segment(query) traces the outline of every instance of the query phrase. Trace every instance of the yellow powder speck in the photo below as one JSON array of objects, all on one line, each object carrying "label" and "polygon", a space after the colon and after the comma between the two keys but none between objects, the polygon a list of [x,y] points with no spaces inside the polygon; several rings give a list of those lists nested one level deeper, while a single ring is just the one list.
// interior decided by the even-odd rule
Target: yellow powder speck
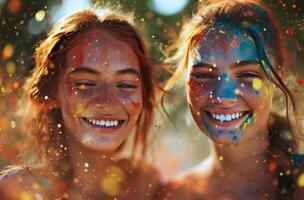
[{"label": "yellow powder speck", "polygon": [[262,87],[262,80],[258,78],[254,78],[252,82],[252,87],[256,90],[260,90]]}]

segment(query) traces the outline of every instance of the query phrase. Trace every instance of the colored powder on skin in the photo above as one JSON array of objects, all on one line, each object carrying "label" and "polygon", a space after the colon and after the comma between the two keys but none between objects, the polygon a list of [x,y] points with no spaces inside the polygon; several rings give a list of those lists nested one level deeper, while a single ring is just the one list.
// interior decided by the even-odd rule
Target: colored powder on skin
[{"label": "colored powder on skin", "polygon": [[235,130],[228,130],[230,131],[224,130],[217,130],[215,134],[215,137],[219,137],[225,134],[228,135],[231,139],[231,140],[235,142],[239,141],[240,138],[238,134],[236,133],[239,133]]},{"label": "colored powder on skin", "polygon": [[254,114],[250,113],[248,115],[241,126],[240,127],[238,133],[239,136],[241,132],[241,131],[245,129],[248,125],[254,121],[253,115]]},{"label": "colored powder on skin", "polygon": [[228,131],[231,137],[231,140],[235,142],[238,142],[240,139],[239,135],[238,135],[236,130],[230,130],[232,131]]},{"label": "colored powder on skin", "polygon": [[221,81],[220,85],[216,91],[216,97],[222,98],[225,99],[236,99],[237,97],[235,92],[236,88],[236,82],[232,80],[229,80],[228,75],[225,71],[220,77],[220,81]]},{"label": "colored powder on skin", "polygon": [[141,104],[137,102],[131,101],[135,109],[139,109]]},{"label": "colored powder on skin", "polygon": [[257,91],[259,91],[262,87],[263,83],[261,79],[258,78],[254,78],[252,82],[252,87]]},{"label": "colored powder on skin", "polygon": [[76,106],[75,115],[77,115],[77,116],[81,114],[81,112],[82,114],[85,109],[85,106],[83,104],[79,104],[77,105]]},{"label": "colored powder on skin", "polygon": [[200,120],[205,128],[206,134],[209,135],[210,135],[211,132],[209,126],[208,125],[203,118],[202,114],[200,117]]},{"label": "colored powder on skin", "polygon": [[102,55],[101,55],[104,61],[105,66],[109,67],[109,57],[108,48],[104,48],[104,51],[102,53]]}]

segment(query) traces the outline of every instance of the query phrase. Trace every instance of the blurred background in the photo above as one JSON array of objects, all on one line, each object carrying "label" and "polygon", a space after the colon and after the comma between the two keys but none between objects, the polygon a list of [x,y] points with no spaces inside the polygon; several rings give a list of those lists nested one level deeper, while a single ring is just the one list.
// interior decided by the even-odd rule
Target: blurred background
[{"label": "blurred background", "polygon": [[[85,8],[94,7],[103,8],[103,6],[118,8],[126,12],[134,12],[138,24],[144,27],[147,38],[151,45],[151,58],[156,67],[157,78],[163,85],[169,76],[160,63],[166,58],[165,48],[175,42],[184,21],[191,18],[193,11],[200,2],[207,3],[215,1],[201,0],[101,0],[44,0],[0,0],[0,121],[0,169],[9,164],[20,162],[21,154],[27,143],[27,136],[19,130],[20,122],[14,114],[18,106],[18,99],[21,93],[21,88],[25,79],[29,74],[34,65],[34,61],[32,56],[37,43],[44,38],[52,25],[62,17]],[[155,159],[155,164],[160,168],[165,180],[181,170],[195,165],[208,155],[209,151],[208,141],[200,132],[193,122],[187,108],[184,87],[176,86],[166,99],[166,107],[175,123],[176,127],[168,120],[158,116],[153,125],[155,135],[154,144],[156,151],[153,155]],[[289,54],[287,64],[290,69],[291,78],[287,79],[297,83],[292,89],[299,97],[298,104],[304,99],[300,94],[304,86],[304,31],[304,0],[263,0],[262,2],[271,10],[279,22],[286,42]],[[37,158],[34,152],[25,154],[26,162],[32,162]]]}]

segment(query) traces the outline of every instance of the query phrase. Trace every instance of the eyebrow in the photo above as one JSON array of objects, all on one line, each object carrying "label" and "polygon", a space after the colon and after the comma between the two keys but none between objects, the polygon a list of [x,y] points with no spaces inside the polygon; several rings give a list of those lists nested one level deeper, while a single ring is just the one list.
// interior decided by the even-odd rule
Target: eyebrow
[{"label": "eyebrow", "polygon": [[256,60],[242,60],[244,61],[237,62],[231,66],[234,68],[239,67],[243,67],[249,65],[255,65],[260,63]]},{"label": "eyebrow", "polygon": [[69,75],[73,74],[82,73],[98,74],[100,72],[97,72],[97,71],[87,67],[78,66],[80,67],[75,67],[74,69],[69,72]]},{"label": "eyebrow", "polygon": [[[243,67],[249,65],[255,64],[259,64],[260,63],[256,60],[242,60],[244,61],[236,62],[232,65],[232,68]],[[197,62],[199,63],[196,63],[191,67],[196,68],[214,68],[216,69],[216,67],[215,67],[211,64],[202,62]]]},{"label": "eyebrow", "polygon": [[[78,67],[74,68],[71,72],[70,70],[69,75],[73,74],[82,73],[88,73],[96,75],[100,73],[100,72],[97,71],[93,69],[86,67]],[[120,74],[133,74],[141,78],[142,77],[141,73],[137,70],[133,68],[128,68],[120,70],[119,70],[115,73]]]},{"label": "eyebrow", "polygon": [[137,70],[133,68],[127,68],[125,69],[124,69],[117,71],[117,74],[133,74],[139,77],[140,79],[142,77],[141,73]]},{"label": "eyebrow", "polygon": [[215,67],[211,64],[202,62],[197,62],[199,63],[196,63],[191,67],[196,68],[209,68],[207,69],[212,68],[213,68]]}]

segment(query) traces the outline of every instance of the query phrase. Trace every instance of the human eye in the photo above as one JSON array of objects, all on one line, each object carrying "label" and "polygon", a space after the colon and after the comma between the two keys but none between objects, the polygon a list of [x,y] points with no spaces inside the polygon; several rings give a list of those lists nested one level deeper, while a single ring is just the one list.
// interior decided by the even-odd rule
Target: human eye
[{"label": "human eye", "polygon": [[73,89],[82,90],[86,90],[94,88],[98,87],[96,86],[98,85],[94,82],[86,80],[79,80],[77,81],[76,81],[72,83],[73,87]]},{"label": "human eye", "polygon": [[138,87],[138,85],[131,83],[125,82],[121,82],[119,83],[118,83],[116,87],[121,91],[126,92],[131,92],[137,89]]},{"label": "human eye", "polygon": [[202,72],[195,72],[197,73],[192,73],[191,76],[191,78],[195,80],[197,82],[203,82],[214,78],[215,77],[211,74],[206,73]]}]

